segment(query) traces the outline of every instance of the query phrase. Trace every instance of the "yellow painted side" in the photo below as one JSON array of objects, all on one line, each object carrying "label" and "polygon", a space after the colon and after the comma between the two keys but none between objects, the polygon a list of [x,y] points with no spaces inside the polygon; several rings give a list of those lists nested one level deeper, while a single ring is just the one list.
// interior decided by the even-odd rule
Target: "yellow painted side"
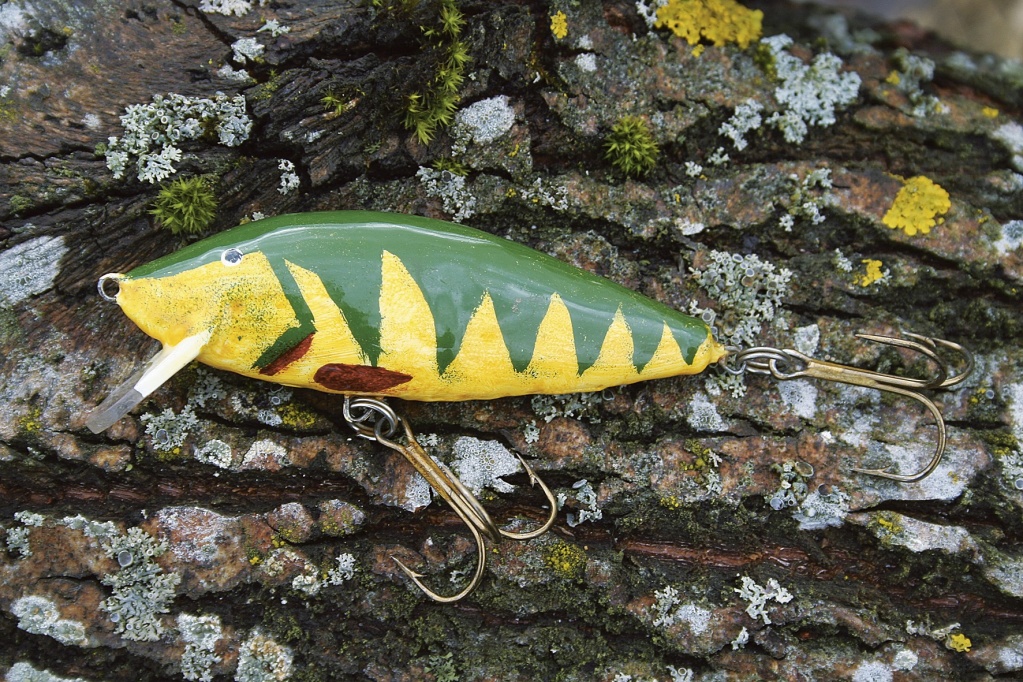
[{"label": "yellow painted side", "polygon": [[390,252],[384,251],[382,258],[382,281],[379,301],[380,321],[380,353],[376,366],[410,375],[413,379],[390,390],[388,394],[399,395],[423,393],[434,396],[442,386],[438,372],[436,332],[432,312],[421,290],[399,258]]},{"label": "yellow painted side", "polygon": [[533,353],[529,364],[523,374],[541,387],[536,392],[562,392],[557,387],[563,385],[565,377],[576,377],[578,373],[578,359],[574,339],[574,332],[569,311],[560,296],[555,292],[550,299],[547,311],[539,327]]},{"label": "yellow painted side", "polygon": [[460,386],[463,390],[485,386],[491,386],[496,390],[505,392],[518,387],[522,380],[514,368],[497,317],[493,302],[489,293],[485,293],[481,302],[469,321],[457,355],[446,369],[440,382],[454,389]]},{"label": "yellow painted side", "polygon": [[329,295],[319,276],[312,272],[286,260],[285,263],[295,280],[312,316],[316,331],[309,349],[304,355],[273,376],[275,381],[291,385],[313,385],[311,378],[321,366],[327,363],[338,363],[356,365],[369,365],[369,360],[352,332],[343,313]]},{"label": "yellow painted side", "polygon": [[598,356],[593,365],[586,369],[579,378],[579,383],[604,386],[631,383],[639,379],[639,375],[633,363],[634,343],[631,331],[619,307],[606,333]]},{"label": "yellow painted side", "polygon": [[218,261],[167,277],[120,280],[117,301],[127,316],[146,333],[166,345],[175,345],[185,338],[205,330],[212,330],[212,336],[197,358],[203,363],[226,370],[253,376],[252,366],[269,345],[288,329],[299,324],[279,282],[263,253],[254,252],[245,255],[237,265],[229,267]]}]

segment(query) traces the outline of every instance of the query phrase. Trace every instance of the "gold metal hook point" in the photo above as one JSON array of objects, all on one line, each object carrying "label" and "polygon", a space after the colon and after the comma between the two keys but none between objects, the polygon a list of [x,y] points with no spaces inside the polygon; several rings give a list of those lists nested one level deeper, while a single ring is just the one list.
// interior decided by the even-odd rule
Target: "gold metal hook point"
[{"label": "gold metal hook point", "polygon": [[[806,378],[818,379],[870,388],[911,398],[924,405],[935,419],[937,430],[936,448],[930,462],[918,472],[906,475],[893,473],[886,469],[853,469],[854,471],[900,482],[916,482],[930,475],[939,465],[946,446],[946,426],[940,411],[933,401],[920,391],[951,388],[965,380],[972,371],[974,364],[972,355],[960,345],[950,341],[909,333],[904,338],[862,333],[856,333],[857,338],[917,352],[929,359],[936,367],[935,375],[928,379],[908,378],[815,359],[796,350],[767,347],[757,347],[737,351],[728,361],[727,371],[734,373],[750,372],[770,375],[779,380]],[[938,353],[939,349],[958,353],[963,369],[952,375],[952,366]]]},{"label": "gold metal hook point", "polygon": [[[522,457],[517,455],[532,483],[540,486],[550,506],[550,512],[544,524],[532,531],[516,533],[499,529],[477,498],[445,465],[434,460],[420,445],[407,421],[399,416],[383,401],[371,398],[352,398],[344,396],[344,418],[362,437],[377,441],[403,455],[426,480],[433,489],[455,512],[468,527],[477,545],[477,564],[473,576],[467,585],[455,595],[443,596],[425,586],[421,580],[424,576],[406,566],[396,558],[392,557],[398,566],[415,585],[432,600],[443,603],[450,603],[460,600],[472,592],[482,579],[486,563],[486,550],[485,537],[496,543],[502,537],[517,540],[528,540],[546,533],[553,524],[557,514],[556,499],[549,487],[535,474]],[[405,444],[394,440],[399,431],[404,433]]]}]

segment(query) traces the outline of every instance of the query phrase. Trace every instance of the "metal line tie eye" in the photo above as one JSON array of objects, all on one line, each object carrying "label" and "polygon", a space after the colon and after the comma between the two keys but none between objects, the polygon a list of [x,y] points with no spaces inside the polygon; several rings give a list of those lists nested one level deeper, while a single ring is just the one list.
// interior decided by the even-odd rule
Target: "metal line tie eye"
[{"label": "metal line tie eye", "polygon": [[229,248],[222,253],[221,258],[221,262],[226,266],[231,266],[238,265],[241,261],[243,257],[243,253],[238,248]]},{"label": "metal line tie eye", "polygon": [[[119,292],[119,283],[125,276],[120,273],[109,273],[100,277],[97,284],[98,294],[105,300],[111,302],[116,302],[116,298]],[[111,281],[117,285],[115,290],[112,294],[107,290],[107,286]]]}]

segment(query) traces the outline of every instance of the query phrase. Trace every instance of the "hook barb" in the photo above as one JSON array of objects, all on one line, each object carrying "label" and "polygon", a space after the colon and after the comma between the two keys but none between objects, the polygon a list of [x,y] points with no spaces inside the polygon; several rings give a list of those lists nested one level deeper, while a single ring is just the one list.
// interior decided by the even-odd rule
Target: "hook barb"
[{"label": "hook barb", "polygon": [[[780,381],[807,378],[818,379],[870,388],[907,397],[924,405],[934,418],[937,428],[936,446],[931,459],[923,469],[912,474],[896,474],[886,468],[872,469],[854,468],[853,471],[905,483],[916,482],[930,475],[940,463],[946,446],[947,436],[946,426],[940,411],[933,401],[920,391],[951,388],[965,380],[972,371],[974,364],[972,355],[960,345],[950,341],[909,333],[903,338],[857,332],[856,338],[914,351],[929,359],[936,367],[935,375],[926,379],[909,378],[816,359],[796,350],[759,347],[739,350],[730,361],[728,371],[735,373],[748,372],[771,375]],[[938,352],[939,348],[957,353],[963,367],[959,372],[951,374],[952,367]]]},{"label": "hook barb", "polygon": [[[468,527],[477,545],[477,563],[475,571],[468,584],[455,595],[443,596],[427,587],[421,580],[424,576],[406,566],[396,558],[392,558],[409,579],[429,598],[440,603],[456,602],[468,595],[477,587],[483,576],[486,563],[486,538],[496,543],[503,537],[515,540],[528,540],[546,533],[554,523],[557,513],[556,499],[549,487],[537,476],[522,457],[517,455],[533,485],[539,484],[552,509],[542,525],[531,531],[518,533],[499,529],[483,506],[471,491],[442,463],[435,461],[419,444],[409,424],[383,401],[371,398],[352,398],[344,396],[344,418],[361,436],[378,442],[402,454],[425,479],[439,497],[445,501]],[[403,432],[404,444],[393,439]]]}]

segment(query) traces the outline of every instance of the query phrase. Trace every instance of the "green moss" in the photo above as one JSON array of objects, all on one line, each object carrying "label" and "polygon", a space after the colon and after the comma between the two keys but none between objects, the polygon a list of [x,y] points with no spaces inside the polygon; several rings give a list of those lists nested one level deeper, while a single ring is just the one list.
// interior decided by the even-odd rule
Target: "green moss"
[{"label": "green moss", "polygon": [[460,677],[452,659],[453,654],[449,652],[443,655],[434,655],[429,657],[426,671],[434,675],[436,682],[459,682]]},{"label": "green moss", "polygon": [[659,150],[648,124],[641,117],[628,115],[622,118],[613,127],[605,142],[605,158],[628,177],[638,177],[646,175],[653,169],[657,162]]},{"label": "green moss", "polygon": [[32,206],[32,200],[20,194],[15,194],[10,197],[9,202],[12,212],[16,215],[21,214]]},{"label": "green moss", "polygon": [[249,97],[254,101],[265,101],[270,99],[280,86],[280,82],[279,75],[276,70],[271,70],[267,81],[257,86]]},{"label": "green moss", "polygon": [[199,234],[211,225],[216,215],[217,201],[208,179],[204,176],[195,176],[188,178],[180,178],[162,187],[158,196],[150,212],[161,225],[175,234]]},{"label": "green moss", "polygon": [[465,164],[450,158],[445,157],[435,160],[432,165],[435,170],[442,171],[447,171],[457,176],[464,177],[468,175],[469,170]]},{"label": "green moss", "polygon": [[407,129],[414,130],[419,141],[424,144],[432,140],[439,129],[451,124],[460,99],[458,92],[464,80],[464,72],[469,59],[468,47],[459,39],[465,23],[464,17],[453,0],[438,0],[435,4],[436,14],[432,24],[421,26],[422,33],[428,42],[428,47],[437,55],[436,70],[427,87],[406,96],[405,118],[404,124]]},{"label": "green moss", "polygon": [[330,116],[335,118],[349,111],[357,105],[360,97],[350,96],[330,89],[320,100],[325,109],[329,112]]}]

